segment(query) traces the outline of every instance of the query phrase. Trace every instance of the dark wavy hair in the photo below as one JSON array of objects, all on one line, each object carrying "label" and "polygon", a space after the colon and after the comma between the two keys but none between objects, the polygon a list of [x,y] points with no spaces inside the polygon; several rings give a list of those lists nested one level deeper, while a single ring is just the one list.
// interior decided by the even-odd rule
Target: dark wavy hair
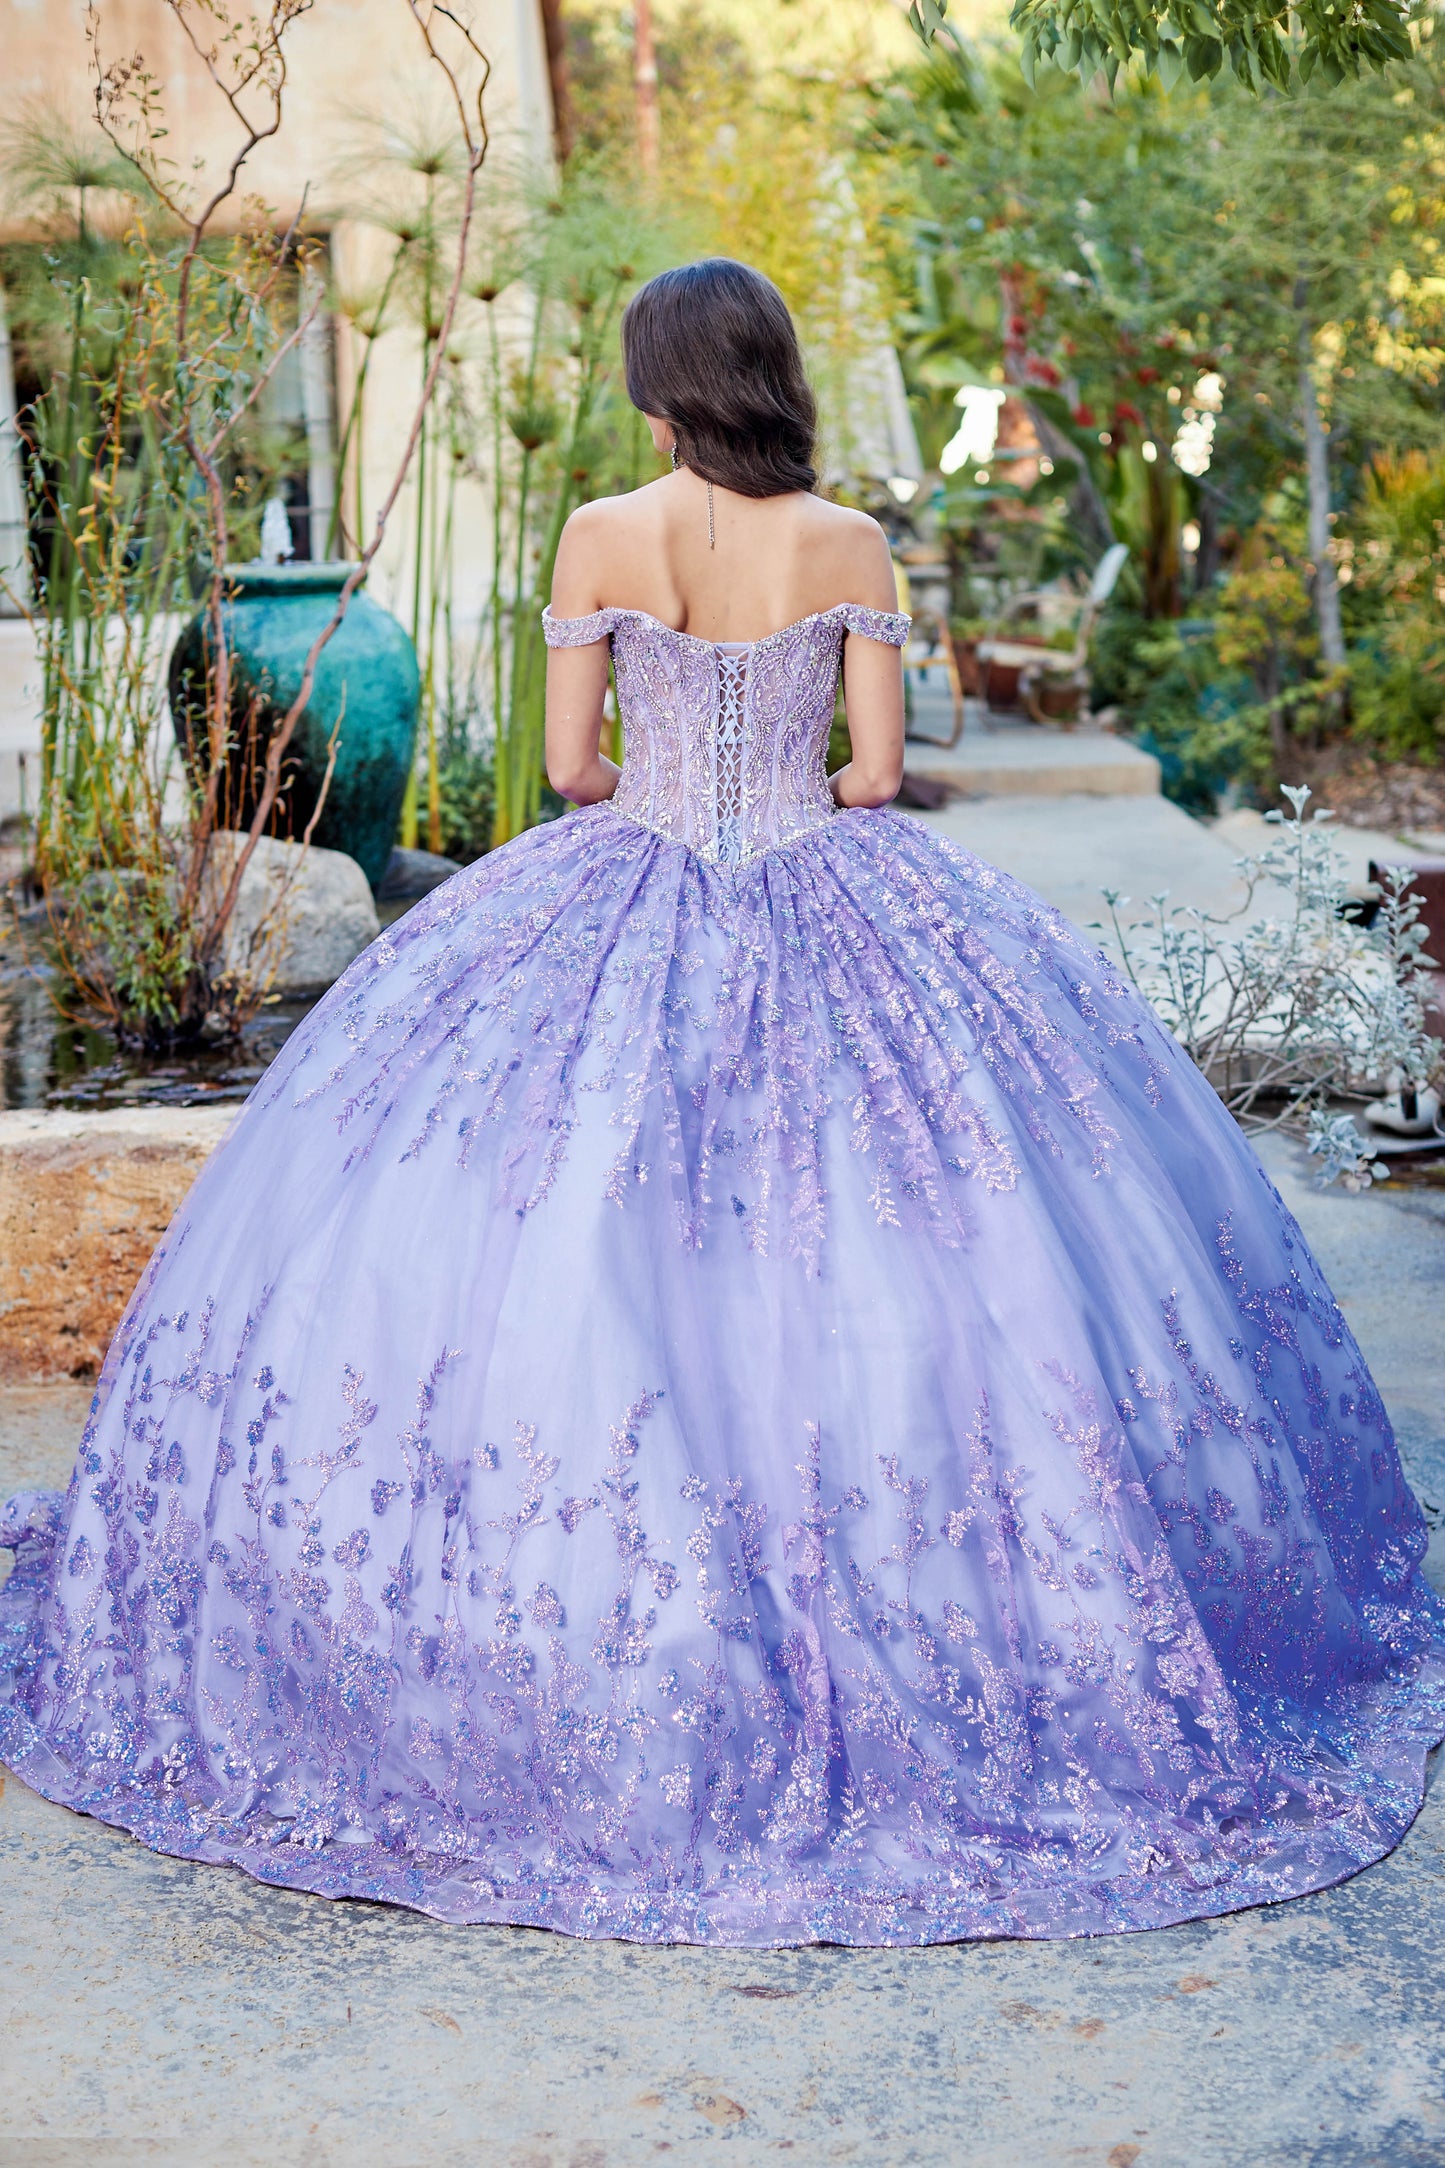
[{"label": "dark wavy hair", "polygon": [[730,258],[710,258],[654,276],[631,300],[621,321],[627,392],[637,409],[669,421],[674,429],[678,460],[706,480],[746,496],[760,498],[816,488],[815,450],[816,410],[791,316],[777,288],[764,275]]}]

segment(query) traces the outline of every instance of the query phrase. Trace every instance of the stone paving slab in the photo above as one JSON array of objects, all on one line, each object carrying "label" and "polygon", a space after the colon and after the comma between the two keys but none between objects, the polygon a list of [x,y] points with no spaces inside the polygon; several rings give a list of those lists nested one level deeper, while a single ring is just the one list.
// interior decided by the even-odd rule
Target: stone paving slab
[{"label": "stone paving slab", "polygon": [[909,740],[904,763],[909,774],[942,780],[965,795],[1155,795],[1160,791],[1161,771],[1159,760],[1127,739],[1096,730],[1061,731],[1016,722],[966,730],[953,747],[934,746],[922,740]]},{"label": "stone paving slab", "polygon": [[[655,2159],[864,2164],[872,2168],[1424,2168],[1445,2162],[1445,1978],[1445,1806],[1437,1784],[1408,1839],[1390,1859],[1340,1888],[1289,1905],[1132,1937],[887,1952],[718,1953],[578,1943],[528,1930],[446,1927],[403,1912],[264,1889],[237,1872],[158,1858],[116,1832],[53,1808],[10,1777],[0,1797],[0,2161],[32,2168],[333,2168],[632,2168]],[[1445,1271],[1445,1195],[1319,1195],[1294,1147],[1266,1139],[1265,1159],[1325,1264],[1399,1420],[1416,1486],[1445,1503],[1445,1412],[1437,1378]],[[88,1391],[74,1385],[0,1392],[0,1489],[65,1478]]]}]

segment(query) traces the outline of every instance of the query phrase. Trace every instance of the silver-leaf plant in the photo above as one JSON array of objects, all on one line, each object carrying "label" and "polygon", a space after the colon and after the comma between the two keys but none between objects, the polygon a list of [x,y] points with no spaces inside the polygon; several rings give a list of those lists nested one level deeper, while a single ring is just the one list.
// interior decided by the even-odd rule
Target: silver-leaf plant
[{"label": "silver-leaf plant", "polygon": [[1360,1189],[1387,1172],[1340,1101],[1428,1083],[1441,1064],[1442,1046],[1423,1029],[1431,967],[1408,866],[1389,869],[1372,923],[1364,924],[1325,810],[1306,817],[1309,789],[1285,787],[1290,812],[1265,815],[1279,834],[1263,851],[1237,861],[1246,892],[1240,909],[1229,919],[1155,895],[1144,918],[1126,919],[1130,898],[1104,890],[1111,941],[1127,975],[1247,1130],[1293,1128],[1321,1161],[1321,1180]]}]

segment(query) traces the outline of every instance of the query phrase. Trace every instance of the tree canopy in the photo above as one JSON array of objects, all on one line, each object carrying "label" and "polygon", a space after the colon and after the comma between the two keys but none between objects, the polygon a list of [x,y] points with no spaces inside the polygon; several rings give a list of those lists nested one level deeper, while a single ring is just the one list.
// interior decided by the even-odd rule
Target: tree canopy
[{"label": "tree canopy", "polygon": [[[1112,539],[1131,549],[1096,659],[1096,683],[1162,745],[1168,731],[1199,746],[1197,801],[1205,803],[1240,756],[1296,774],[1302,741],[1365,733],[1375,745],[1432,762],[1445,741],[1445,644],[1436,628],[1445,568],[1445,38],[1421,15],[1404,59],[1340,97],[1255,94],[1230,78],[1164,88],[1157,76],[1133,67],[1114,89],[1045,67],[1030,84],[1009,39],[967,50],[941,37],[874,109],[882,164],[911,174],[914,209],[895,252],[906,367],[926,457],[942,475],[934,497],[958,570],[959,618],[986,620],[1004,597],[1067,573],[1082,578]],[[959,408],[1010,394],[993,452],[963,455]]]},{"label": "tree canopy", "polygon": [[[1088,79],[1102,73],[1112,87],[1120,70],[1136,63],[1157,76],[1166,89],[1182,78],[1199,82],[1228,71],[1256,94],[1270,87],[1283,92],[1316,80],[1333,87],[1407,58],[1411,48],[1408,0],[1014,0],[1009,21],[1021,34],[1020,62],[1030,83],[1040,59]],[[947,0],[911,0],[910,19],[926,44],[947,32]]]}]

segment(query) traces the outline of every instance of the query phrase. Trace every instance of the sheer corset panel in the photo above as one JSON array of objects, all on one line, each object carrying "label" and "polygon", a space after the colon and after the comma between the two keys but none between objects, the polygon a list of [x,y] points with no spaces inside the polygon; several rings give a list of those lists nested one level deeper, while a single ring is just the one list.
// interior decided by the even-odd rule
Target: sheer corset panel
[{"label": "sheer corset panel", "polygon": [[741,865],[804,834],[835,813],[824,767],[844,637],[848,632],[901,647],[908,637],[909,617],[842,603],[754,642],[709,642],[670,627],[643,611],[607,607],[579,619],[558,619],[543,611],[544,634],[549,646],[583,645],[610,638],[625,744],[622,776],[611,803],[615,812],[685,845],[716,865]]}]

